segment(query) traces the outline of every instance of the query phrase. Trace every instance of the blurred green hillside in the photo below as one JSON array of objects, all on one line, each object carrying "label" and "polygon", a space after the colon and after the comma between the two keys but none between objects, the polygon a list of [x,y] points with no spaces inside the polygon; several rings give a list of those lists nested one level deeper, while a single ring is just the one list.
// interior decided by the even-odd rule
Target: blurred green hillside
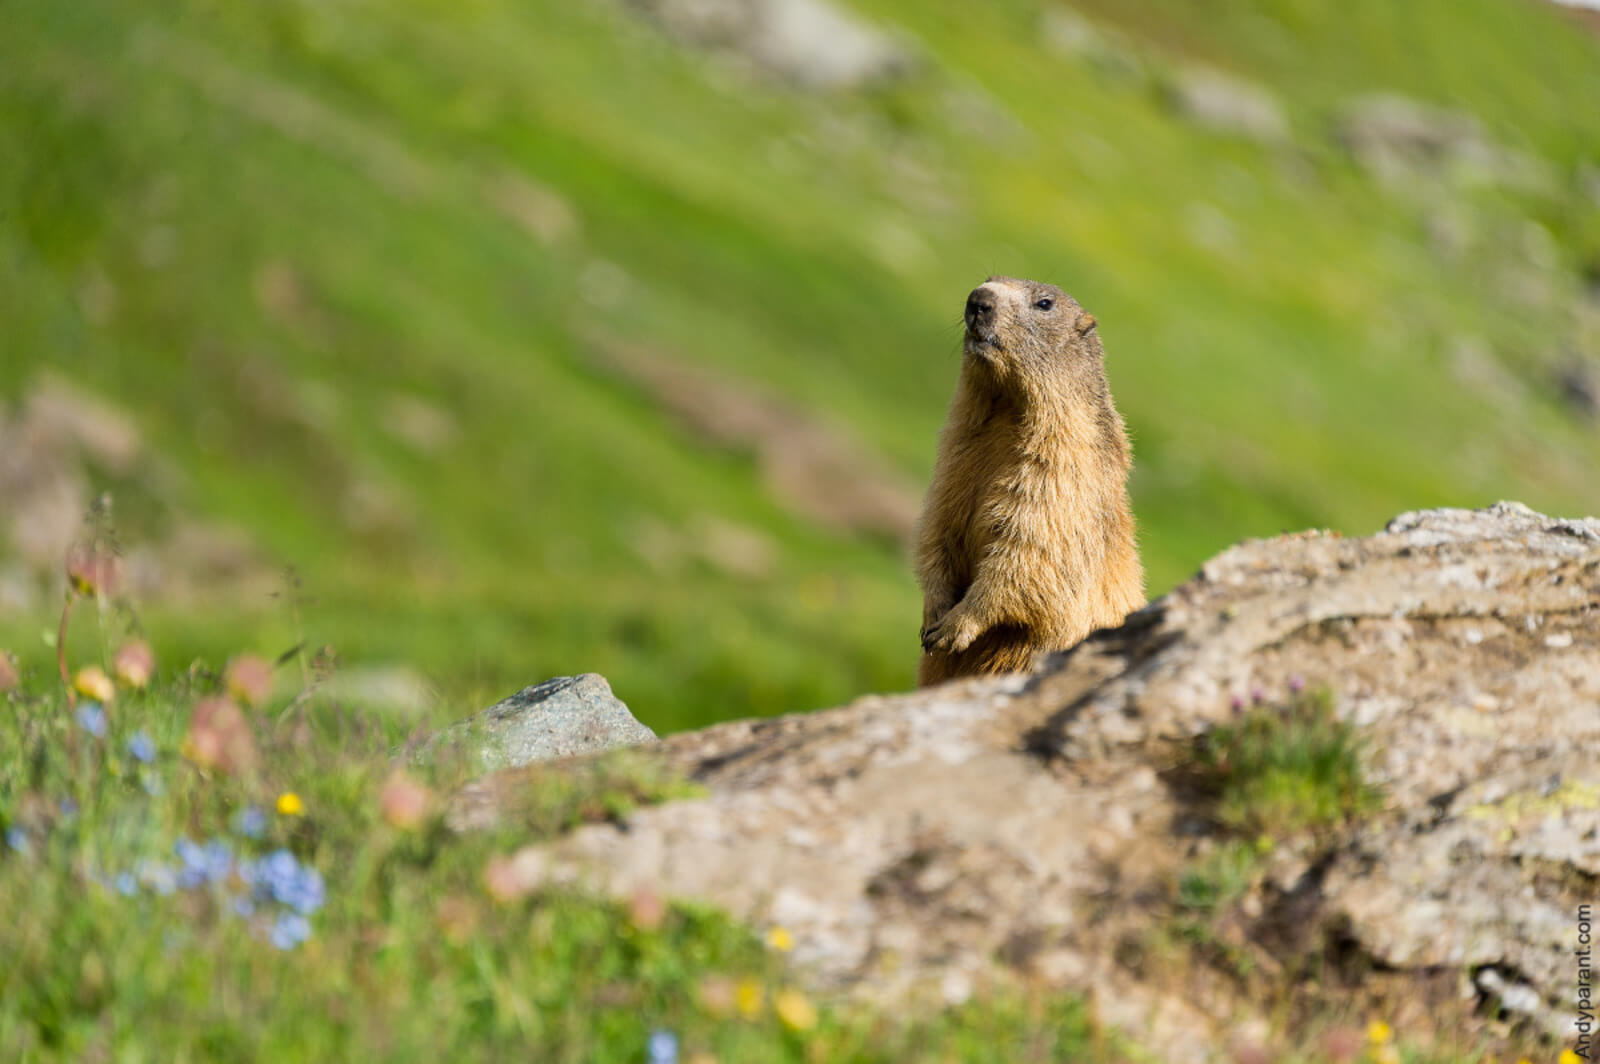
[{"label": "blurred green hillside", "polygon": [[[912,683],[919,599],[895,531],[926,477],[959,358],[959,312],[966,292],[990,272],[1058,281],[1101,319],[1111,380],[1136,442],[1135,500],[1153,596],[1235,539],[1315,525],[1364,534],[1400,510],[1516,498],[1552,513],[1600,509],[1600,436],[1579,401],[1600,346],[1600,39],[1565,12],[1534,0],[1260,0],[1249,4],[852,1],[910,60],[900,75],[830,89],[805,88],[668,31],[639,4],[292,0],[258,3],[10,0],[0,6],[0,402],[15,428],[40,394],[95,397],[130,422],[138,452],[124,462],[107,446],[57,459],[92,492],[111,490],[123,546],[155,545],[138,620],[173,659],[330,643],[346,665],[409,663],[437,687],[429,718],[448,719],[549,675],[598,670],[657,729],[819,706]],[[1453,142],[1387,163],[1350,123],[1376,92],[1446,109]],[[12,560],[0,641],[44,669],[59,579]],[[1194,78],[1225,75],[1223,114],[1195,102]],[[13,468],[0,518],[17,519],[29,475]],[[99,653],[91,624],[76,629],[75,658]]]}]

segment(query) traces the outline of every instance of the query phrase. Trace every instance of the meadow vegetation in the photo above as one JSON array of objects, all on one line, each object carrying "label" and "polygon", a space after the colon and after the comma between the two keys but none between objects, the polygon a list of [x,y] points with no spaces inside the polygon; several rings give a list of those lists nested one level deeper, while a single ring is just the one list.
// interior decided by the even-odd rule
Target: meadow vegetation
[{"label": "meadow vegetation", "polygon": [[[141,625],[172,664],[223,660],[236,648],[332,647],[340,662],[406,664],[433,685],[419,722],[443,722],[547,676],[597,670],[657,730],[823,705],[911,684],[919,605],[901,545],[880,531],[820,521],[742,445],[707,437],[605,356],[622,346],[709,372],[843,436],[917,490],[956,372],[960,300],[990,270],[1058,281],[1097,314],[1138,457],[1133,491],[1153,593],[1164,590],[1234,539],[1312,525],[1363,533],[1402,509],[1518,498],[1550,513],[1592,508],[1595,430],[1561,400],[1559,366],[1597,341],[1581,310],[1600,255],[1594,194],[1600,72],[1595,39],[1551,5],[1505,0],[1324,5],[1283,0],[1212,10],[1165,2],[983,5],[863,0],[850,6],[900,34],[915,62],[901,79],[855,90],[807,93],[680,44],[625,4],[333,2],[127,4],[12,0],[0,79],[0,398],[16,414],[44,380],[64,379],[131,418],[144,449],[125,469],[87,458],[89,486],[112,492],[122,541],[184,552],[197,522],[244,538],[243,568],[142,600]],[[1339,131],[1352,100],[1392,91],[1474,116],[1491,142],[1534,162],[1535,180],[1509,183],[1435,172],[1385,182],[1352,157]],[[1286,139],[1265,144],[1188,121],[1171,103],[1181,77],[1199,65],[1265,88],[1285,114]],[[30,671],[48,671],[57,566],[5,581],[34,591],[0,614],[0,638]]]}]

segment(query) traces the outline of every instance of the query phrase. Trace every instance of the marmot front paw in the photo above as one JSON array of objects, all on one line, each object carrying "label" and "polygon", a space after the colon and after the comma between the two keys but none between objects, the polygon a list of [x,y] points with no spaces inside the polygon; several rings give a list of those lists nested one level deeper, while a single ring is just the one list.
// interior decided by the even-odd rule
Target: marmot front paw
[{"label": "marmot front paw", "polygon": [[922,646],[925,651],[932,652],[960,653],[968,648],[982,632],[982,627],[965,612],[953,609],[939,622],[924,629],[922,635]]}]

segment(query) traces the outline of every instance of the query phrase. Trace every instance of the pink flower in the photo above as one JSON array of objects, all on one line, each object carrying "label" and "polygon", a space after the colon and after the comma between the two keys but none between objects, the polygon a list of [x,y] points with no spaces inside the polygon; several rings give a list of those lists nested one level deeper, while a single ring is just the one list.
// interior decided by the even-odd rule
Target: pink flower
[{"label": "pink flower", "polygon": [[114,596],[120,588],[121,569],[119,559],[111,552],[98,549],[88,544],[78,543],[70,548],[67,555],[66,570],[72,588],[79,593],[87,595]]},{"label": "pink flower", "polygon": [[247,719],[238,705],[228,698],[212,697],[199,701],[192,712],[188,735],[183,744],[183,753],[197,764],[227,773],[252,770],[256,762],[256,748]]},{"label": "pink flower", "polygon": [[379,806],[384,819],[393,826],[405,830],[415,829],[425,821],[432,801],[432,795],[429,789],[411,778],[403,772],[395,771],[383,785],[379,794]]},{"label": "pink flower", "polygon": [[271,694],[272,680],[272,665],[264,659],[255,655],[240,655],[230,661],[225,671],[224,679],[226,690],[231,697],[249,706],[259,706]]},{"label": "pink flower", "polygon": [[148,685],[154,671],[154,657],[148,644],[140,639],[123,645],[114,656],[112,668],[116,679],[123,687],[142,689]]}]

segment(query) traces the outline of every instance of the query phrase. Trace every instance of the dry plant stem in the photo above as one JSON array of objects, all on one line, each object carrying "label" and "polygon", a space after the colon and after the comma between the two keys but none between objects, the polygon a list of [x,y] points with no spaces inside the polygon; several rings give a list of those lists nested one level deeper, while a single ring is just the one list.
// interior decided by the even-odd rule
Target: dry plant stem
[{"label": "dry plant stem", "polygon": [[71,608],[76,596],[73,590],[69,585],[59,625],[56,644],[58,669],[66,692],[69,709],[75,707],[75,695],[66,664],[66,639]]}]

